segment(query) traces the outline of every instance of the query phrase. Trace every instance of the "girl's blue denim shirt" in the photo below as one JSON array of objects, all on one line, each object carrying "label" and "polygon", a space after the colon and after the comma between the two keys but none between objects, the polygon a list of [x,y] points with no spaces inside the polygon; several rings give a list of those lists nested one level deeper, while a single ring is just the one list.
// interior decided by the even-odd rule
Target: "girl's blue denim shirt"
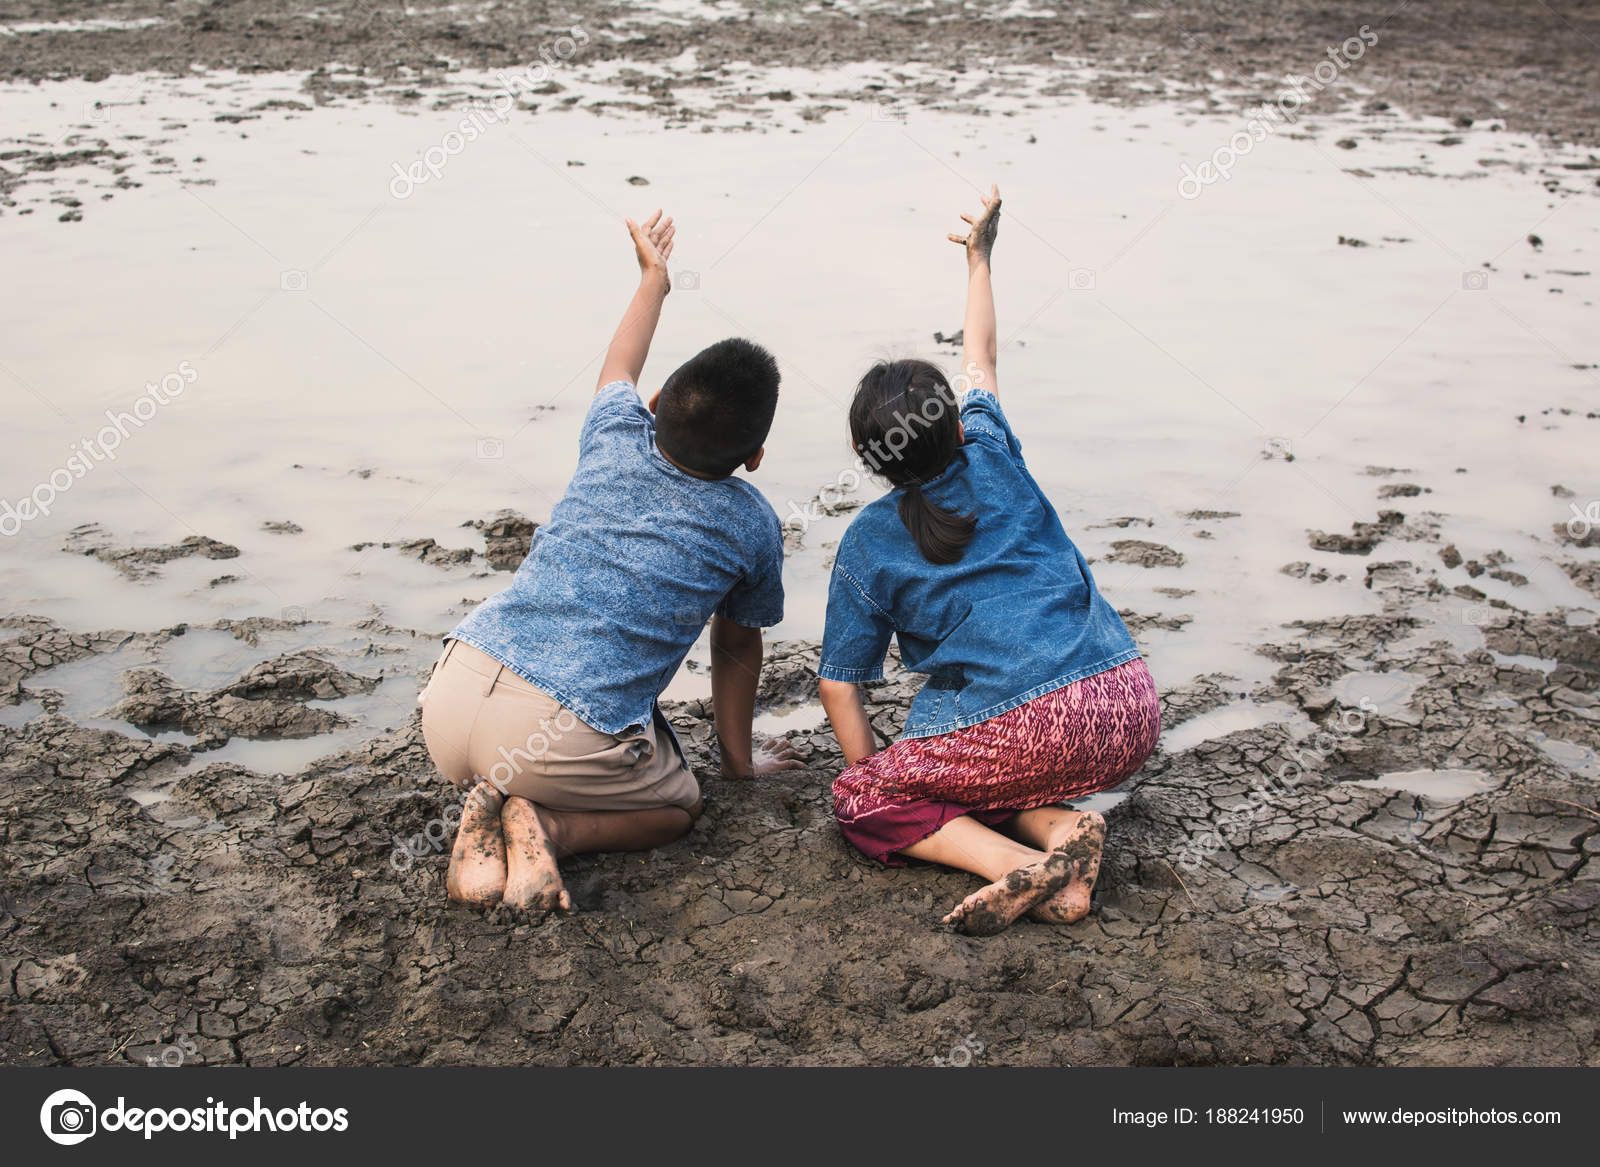
[{"label": "girl's blue denim shirt", "polygon": [[831,580],[819,677],[853,684],[880,679],[891,634],[898,638],[903,666],[929,677],[910,707],[903,737],[934,736],[986,721],[1065,685],[1140,657],[1124,622],[1097,589],[1089,567],[1025,465],[1019,444],[994,394],[974,388],[960,406],[966,441],[949,467],[922,489],[930,502],[977,516],[976,532],[959,563],[936,566],[923,558],[898,514],[899,489],[863,507],[840,542]]}]

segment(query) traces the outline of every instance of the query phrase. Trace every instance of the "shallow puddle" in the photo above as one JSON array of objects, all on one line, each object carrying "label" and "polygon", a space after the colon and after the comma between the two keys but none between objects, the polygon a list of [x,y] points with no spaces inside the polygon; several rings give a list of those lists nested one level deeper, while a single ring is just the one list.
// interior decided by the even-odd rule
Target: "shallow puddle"
[{"label": "shallow puddle", "polygon": [[1309,719],[1295,707],[1280,701],[1258,702],[1245,700],[1233,702],[1206,713],[1195,716],[1162,733],[1159,743],[1161,749],[1169,754],[1182,753],[1204,743],[1236,732],[1256,729],[1275,724],[1287,725],[1294,732],[1308,732],[1314,728]]},{"label": "shallow puddle", "polygon": [[1330,688],[1330,693],[1341,705],[1367,713],[1375,713],[1388,719],[1411,724],[1420,724],[1422,715],[1409,708],[1411,697],[1427,680],[1400,670],[1383,672],[1353,672],[1335,682]]},{"label": "shallow puddle", "polygon": [[1501,783],[1484,771],[1465,769],[1393,771],[1370,779],[1350,781],[1344,785],[1356,786],[1395,791],[1423,796],[1436,801],[1447,802],[1459,801],[1495,788]]}]

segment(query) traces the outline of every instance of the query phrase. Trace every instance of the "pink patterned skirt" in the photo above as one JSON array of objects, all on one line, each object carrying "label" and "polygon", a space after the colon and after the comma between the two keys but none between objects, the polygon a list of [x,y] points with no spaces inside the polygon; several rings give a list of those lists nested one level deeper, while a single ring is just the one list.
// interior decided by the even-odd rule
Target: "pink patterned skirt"
[{"label": "pink patterned skirt", "polygon": [[868,856],[896,866],[904,862],[895,854],[933,834],[951,820],[966,814],[993,828],[1021,811],[1055,804],[1114,787],[1138,769],[1154,750],[1160,729],[1160,707],[1153,679],[1141,658],[1098,674],[1076,681],[984,722],[937,736],[901,740],[845,769],[834,782],[835,815],[847,840]]}]

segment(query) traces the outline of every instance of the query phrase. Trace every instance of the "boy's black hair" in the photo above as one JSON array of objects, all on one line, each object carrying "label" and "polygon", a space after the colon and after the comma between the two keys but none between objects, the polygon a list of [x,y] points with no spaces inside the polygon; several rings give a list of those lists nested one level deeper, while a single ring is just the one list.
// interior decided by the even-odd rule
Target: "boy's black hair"
[{"label": "boy's black hair", "polygon": [[744,338],[729,338],[706,347],[671,373],[663,385],[656,408],[656,438],[661,450],[686,469],[710,476],[726,478],[761,449],[771,427],[777,402],[780,378],[776,361],[767,349]]},{"label": "boy's black hair", "polygon": [[923,557],[934,565],[958,563],[976,530],[976,518],[935,504],[924,496],[921,486],[941,474],[954,459],[961,445],[959,406],[947,380],[938,367],[924,360],[909,359],[878,362],[860,380],[849,414],[852,443],[867,467],[904,490],[898,506],[899,515]]}]

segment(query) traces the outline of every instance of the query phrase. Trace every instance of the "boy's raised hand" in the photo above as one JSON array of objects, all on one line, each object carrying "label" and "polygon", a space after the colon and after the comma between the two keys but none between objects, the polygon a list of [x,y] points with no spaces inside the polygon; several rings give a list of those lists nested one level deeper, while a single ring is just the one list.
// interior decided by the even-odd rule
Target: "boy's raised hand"
[{"label": "boy's raised hand", "polygon": [[963,246],[966,250],[969,268],[980,263],[988,264],[996,238],[1000,216],[1001,200],[997,185],[992,185],[989,196],[980,196],[984,209],[983,213],[976,219],[966,213],[960,216],[971,228],[966,235],[949,234],[948,239]]},{"label": "boy's raised hand", "polygon": [[637,386],[659,318],[663,302],[670,289],[667,261],[672,252],[675,229],[672,219],[658,209],[641,224],[627,218],[625,222],[635,246],[641,273],[640,285],[615,332],[602,364],[596,392],[613,382],[625,380]]},{"label": "boy's raised hand", "polygon": [[635,247],[642,275],[658,274],[669,282],[666,263],[672,253],[675,230],[674,220],[669,216],[663,217],[663,211],[658,209],[641,224],[631,219],[625,220]]}]

